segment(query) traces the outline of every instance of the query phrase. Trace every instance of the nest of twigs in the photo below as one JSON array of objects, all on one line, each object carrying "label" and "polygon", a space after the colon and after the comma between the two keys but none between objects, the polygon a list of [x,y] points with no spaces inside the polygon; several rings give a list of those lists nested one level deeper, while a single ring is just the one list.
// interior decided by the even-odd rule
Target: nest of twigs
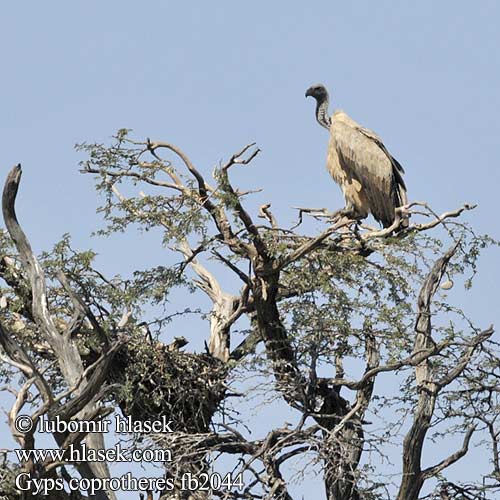
[{"label": "nest of twigs", "polygon": [[119,385],[114,395],[124,415],[135,420],[158,420],[164,415],[174,422],[176,431],[191,433],[207,432],[213,416],[223,398],[226,389],[224,382],[226,371],[224,363],[208,354],[196,354],[181,352],[177,350],[170,351],[167,346],[159,342],[150,343],[142,337],[130,340],[117,354],[113,362],[111,381]]}]

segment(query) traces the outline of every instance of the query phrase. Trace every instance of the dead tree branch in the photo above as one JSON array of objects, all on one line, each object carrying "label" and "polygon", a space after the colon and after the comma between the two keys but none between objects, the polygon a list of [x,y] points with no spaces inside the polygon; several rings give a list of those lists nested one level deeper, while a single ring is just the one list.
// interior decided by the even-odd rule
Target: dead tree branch
[{"label": "dead tree branch", "polygon": [[[80,410],[87,404],[95,404],[87,394],[99,392],[99,386],[90,386],[88,380],[85,384],[79,382],[84,370],[82,360],[77,348],[72,339],[60,334],[48,309],[46,282],[44,272],[33,252],[29,242],[17,219],[15,208],[15,202],[21,178],[21,166],[17,165],[9,172],[4,187],[2,201],[3,216],[8,231],[18,251],[23,267],[29,281],[32,295],[32,305],[33,319],[48,343],[54,351],[63,376],[70,387],[76,387],[76,396],[83,396],[79,403],[84,403]],[[109,470],[106,463],[83,463],[78,468],[84,477],[91,478],[97,477],[104,478],[109,477]],[[86,439],[89,447],[104,448],[103,434],[90,434]],[[116,495],[112,491],[96,493],[96,500],[116,500]]]}]

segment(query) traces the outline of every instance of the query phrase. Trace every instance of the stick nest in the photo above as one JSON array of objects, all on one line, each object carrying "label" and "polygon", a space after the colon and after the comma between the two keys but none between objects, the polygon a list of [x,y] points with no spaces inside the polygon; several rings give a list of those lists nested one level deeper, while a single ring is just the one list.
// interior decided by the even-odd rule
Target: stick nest
[{"label": "stick nest", "polygon": [[192,433],[207,432],[212,418],[224,396],[226,388],[224,382],[226,375],[226,369],[224,363],[208,354],[197,354],[181,352],[177,350],[170,351],[167,346],[159,342],[150,343],[141,338],[134,338],[116,355],[111,375],[111,382],[119,384],[119,388],[115,391],[114,395],[124,415],[132,417],[132,420],[157,420],[165,415],[173,422],[177,431]]}]

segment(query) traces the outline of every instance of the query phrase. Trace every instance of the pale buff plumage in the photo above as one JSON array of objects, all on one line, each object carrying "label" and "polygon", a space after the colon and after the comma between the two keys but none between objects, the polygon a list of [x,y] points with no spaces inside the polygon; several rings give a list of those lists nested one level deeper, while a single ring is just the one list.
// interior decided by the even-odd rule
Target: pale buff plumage
[{"label": "pale buff plumage", "polygon": [[401,176],[402,169],[387,151],[381,140],[374,132],[362,127],[342,111],[336,111],[332,116],[331,121],[327,160],[327,169],[333,178],[341,187],[348,207],[353,209],[358,217],[364,218],[371,212],[373,216],[385,226],[391,225],[394,220],[394,209],[407,203],[406,189]]},{"label": "pale buff plumage", "polygon": [[[379,136],[372,131],[361,126],[351,118],[344,111],[337,111],[329,118],[326,112],[328,104],[328,95],[324,86],[318,85],[310,88],[306,94],[315,97],[318,103],[316,112],[318,121],[321,125],[328,129],[330,133],[327,158],[327,169],[334,180],[342,189],[346,202],[346,208],[348,212],[357,218],[364,218],[370,213],[385,227],[390,226],[395,220],[395,209],[407,203],[406,187],[402,177],[404,171],[400,164],[390,155]],[[408,221],[404,218],[403,225],[407,225]]]}]

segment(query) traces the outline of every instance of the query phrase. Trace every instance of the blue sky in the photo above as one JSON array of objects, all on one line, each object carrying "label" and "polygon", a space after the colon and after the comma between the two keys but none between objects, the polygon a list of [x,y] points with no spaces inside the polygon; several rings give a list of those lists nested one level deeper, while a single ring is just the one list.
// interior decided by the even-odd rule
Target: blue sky
[{"label": "blue sky", "polygon": [[[365,126],[376,131],[405,168],[410,200],[426,200],[439,212],[460,206],[463,202],[478,203],[478,209],[466,216],[478,230],[500,238],[498,227],[500,64],[499,3],[493,0],[471,2],[446,0],[410,2],[382,1],[248,2],[96,1],[81,2],[11,2],[3,4],[0,31],[2,109],[0,114],[1,168],[4,175],[13,164],[22,162],[24,171],[17,212],[36,250],[48,249],[64,232],[71,232],[78,247],[98,250],[101,269],[110,274],[161,262],[165,254],[155,235],[138,238],[132,233],[103,240],[88,237],[99,224],[91,178],[78,174],[79,155],[73,149],[75,142],[105,141],[120,127],[132,128],[137,137],[167,140],[180,146],[207,176],[215,165],[249,142],[256,141],[263,152],[251,167],[234,173],[236,180],[245,186],[264,188],[254,203],[271,201],[275,213],[284,224],[293,219],[292,205],[340,208],[344,200],[324,169],[327,135],[313,120],[314,104],[303,95],[311,83],[322,82],[330,89],[335,107],[340,107]],[[483,259],[475,289],[466,296],[459,289],[450,294],[450,300],[466,306],[474,319],[483,326],[498,321],[498,252],[489,251]]]}]

